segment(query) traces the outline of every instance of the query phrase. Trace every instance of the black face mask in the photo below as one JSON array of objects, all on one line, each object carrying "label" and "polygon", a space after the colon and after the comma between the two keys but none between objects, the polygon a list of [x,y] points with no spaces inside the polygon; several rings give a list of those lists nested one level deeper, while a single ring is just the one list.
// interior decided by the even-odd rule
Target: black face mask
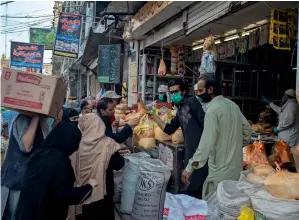
[{"label": "black face mask", "polygon": [[202,94],[197,96],[201,101],[202,99],[202,102],[207,103],[211,101],[211,98],[206,89],[205,93]]}]

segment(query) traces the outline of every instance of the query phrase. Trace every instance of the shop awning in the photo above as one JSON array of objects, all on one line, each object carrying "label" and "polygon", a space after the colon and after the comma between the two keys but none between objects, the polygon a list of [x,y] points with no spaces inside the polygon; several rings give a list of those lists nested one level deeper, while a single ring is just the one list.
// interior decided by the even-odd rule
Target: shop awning
[{"label": "shop awning", "polygon": [[110,34],[110,38],[109,35],[109,33],[95,33],[95,32],[91,30],[87,39],[86,45],[82,56],[81,59],[81,64],[86,67],[87,67],[90,62],[98,57],[98,47],[99,45],[112,44],[122,43],[123,41],[120,36],[121,32],[114,32]]},{"label": "shop awning", "polygon": [[[207,14],[203,17],[198,17],[197,21],[201,20],[201,25],[197,24],[196,28],[191,28],[191,21],[189,21],[189,31],[186,32],[190,34],[188,34],[179,36],[171,43],[175,44],[192,45],[192,43],[205,38],[211,33],[214,36],[223,36],[227,32],[235,29],[240,30],[249,25],[255,23],[257,23],[270,18],[271,7],[284,9],[289,8],[297,8],[297,2],[282,2],[267,2],[267,4],[264,2],[251,2],[249,6],[245,6],[238,10],[232,12],[226,10],[225,14],[219,12],[221,16],[217,18],[214,14],[213,20],[212,17],[213,13]],[[188,11],[188,18],[192,18],[191,14],[194,14],[190,7],[190,11]],[[209,21],[207,23],[205,19]],[[201,2],[197,3],[200,4]]]}]

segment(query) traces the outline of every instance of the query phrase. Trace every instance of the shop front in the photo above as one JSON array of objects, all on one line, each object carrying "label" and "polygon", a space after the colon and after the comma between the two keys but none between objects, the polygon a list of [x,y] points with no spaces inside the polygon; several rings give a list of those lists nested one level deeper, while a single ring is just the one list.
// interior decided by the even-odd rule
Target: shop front
[{"label": "shop front", "polygon": [[[266,97],[279,105],[286,90],[297,88],[297,100],[298,98],[298,71],[295,64],[298,59],[296,49],[298,22],[298,3],[292,2],[195,2],[158,24],[153,25],[152,30],[136,32],[124,33],[127,40],[131,38],[130,45],[128,88],[128,95],[136,99],[128,98],[128,107],[138,103],[138,107],[143,104],[157,103],[160,85],[167,85],[170,80],[183,79],[190,89],[189,95],[193,96],[193,87],[201,73],[200,69],[203,52],[204,42],[211,35],[216,46],[216,69],[214,73],[222,82],[222,94],[236,103],[240,108],[243,114],[252,125],[253,133],[250,146],[244,146],[244,169],[249,169],[242,172],[240,181],[223,182],[219,185],[223,192],[228,192],[227,183],[238,195],[235,200],[231,197],[224,198],[219,191],[207,201],[208,208],[220,209],[211,214],[210,219],[217,219],[217,215],[227,216],[231,219],[236,219],[241,215],[241,206],[246,206],[256,219],[279,219],[282,215],[274,210],[271,200],[281,204],[283,198],[268,187],[280,173],[275,173],[272,167],[282,168],[291,171],[285,174],[298,178],[292,157],[298,161],[298,148],[292,148],[287,140],[279,140],[274,128],[278,125],[277,115],[271,118],[268,113],[270,107],[261,101],[262,97]],[[184,151],[184,142],[176,143],[171,136],[161,134],[154,124],[154,135],[156,142],[154,147],[145,146],[136,136],[143,136],[137,132],[133,138],[133,143],[129,144],[133,152],[146,152],[158,159],[168,166],[171,171],[171,175],[168,185],[167,191],[174,194],[182,192],[181,174]],[[170,107],[156,105],[154,111],[166,122],[176,114]],[[244,197],[248,203],[237,203],[246,184],[253,190],[256,186],[260,190],[257,194],[250,191],[245,191]],[[288,205],[295,205],[283,214],[290,216],[288,211],[299,207],[295,200],[287,199]],[[260,179],[259,169],[270,169],[268,173]],[[271,171],[274,178],[263,182]],[[252,152],[260,148],[261,158]],[[235,205],[233,211],[225,212],[233,203]],[[216,205],[218,201],[227,202],[220,206]],[[131,117],[122,112],[121,118]],[[169,205],[167,198],[164,205]],[[266,205],[273,208],[267,210]],[[278,154],[278,148],[283,150]],[[294,216],[299,216],[297,211]],[[264,200],[264,204],[258,203]],[[252,170],[248,168],[257,167]],[[293,184],[291,188],[297,187]],[[255,160],[255,156],[260,158]]]}]

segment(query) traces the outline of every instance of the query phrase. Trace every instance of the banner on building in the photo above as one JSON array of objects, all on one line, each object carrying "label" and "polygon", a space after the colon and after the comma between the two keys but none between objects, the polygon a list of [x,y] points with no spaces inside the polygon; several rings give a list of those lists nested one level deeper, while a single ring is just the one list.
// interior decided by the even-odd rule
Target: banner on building
[{"label": "banner on building", "polygon": [[29,43],[17,42],[11,42],[10,66],[10,68],[15,69],[21,70],[27,72],[38,73],[42,73],[43,67],[44,45],[33,44]]},{"label": "banner on building", "polygon": [[78,58],[79,49],[80,43],[80,38],[82,22],[82,15],[64,13],[60,13],[57,30],[56,33],[56,37],[55,44],[53,52],[54,55],[72,58]]},{"label": "banner on building", "polygon": [[120,70],[121,60],[120,62],[121,54],[121,45],[119,44],[113,44],[109,45],[99,45],[98,60],[98,78],[100,83],[120,83]]},{"label": "banner on building", "polygon": [[38,44],[42,44],[45,45],[45,49],[48,50],[52,50],[54,45],[55,39],[55,30],[51,28],[30,28],[30,43]]}]

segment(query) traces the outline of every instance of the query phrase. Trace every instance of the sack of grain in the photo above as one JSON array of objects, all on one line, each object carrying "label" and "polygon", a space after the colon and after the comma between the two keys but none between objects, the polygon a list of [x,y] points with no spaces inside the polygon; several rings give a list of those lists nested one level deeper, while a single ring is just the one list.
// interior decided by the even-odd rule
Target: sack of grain
[{"label": "sack of grain", "polygon": [[163,211],[167,185],[171,174],[170,170],[162,161],[155,159],[147,159],[140,161],[140,174],[139,178],[137,182],[136,191],[133,207],[132,217],[136,220],[163,220]]},{"label": "sack of grain", "polygon": [[150,157],[147,153],[141,152],[140,153],[128,155],[124,156],[125,160],[125,164],[124,168],[122,185],[121,200],[120,211],[125,214],[130,214],[132,213],[134,198],[135,198],[136,184],[139,177],[140,170],[139,167],[139,163],[146,158],[150,158]]},{"label": "sack of grain", "polygon": [[184,139],[183,134],[181,128],[179,128],[172,136],[172,142],[176,144],[182,144],[184,143]]}]

